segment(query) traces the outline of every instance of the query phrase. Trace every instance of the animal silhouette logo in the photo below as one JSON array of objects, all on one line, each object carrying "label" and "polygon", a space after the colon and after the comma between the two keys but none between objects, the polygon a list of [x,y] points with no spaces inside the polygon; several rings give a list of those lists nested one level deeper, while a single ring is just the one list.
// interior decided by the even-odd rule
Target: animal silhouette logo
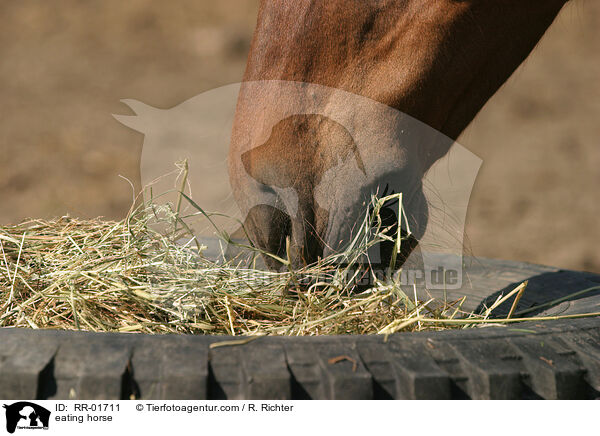
[{"label": "animal silhouette logo", "polygon": [[10,405],[4,405],[6,417],[6,431],[11,434],[15,432],[16,429],[48,429],[51,412],[43,407],[31,402],[21,401],[23,402],[17,402]]},{"label": "animal silhouette logo", "polygon": [[[462,259],[464,228],[468,200],[482,160],[459,144],[416,119],[378,102],[341,90],[308,83],[277,81],[259,81],[228,85],[202,93],[168,109],[158,109],[132,99],[122,100],[136,115],[113,115],[118,121],[144,135],[140,172],[142,185],[152,187],[144,191],[145,199],[161,205],[178,204],[179,191],[184,190],[193,201],[211,214],[211,221],[184,201],[179,215],[205,248],[203,255],[217,261],[231,253],[214,232],[216,227],[241,244],[246,243],[246,232],[238,231],[242,222],[248,230],[255,221],[254,242],[264,239],[267,250],[282,258],[287,234],[298,248],[299,255],[310,259],[342,250],[352,238],[371,195],[384,192],[401,193],[407,229],[419,244],[419,250],[399,254],[406,258],[405,271],[413,270],[426,280],[427,289],[460,289],[462,282]],[[423,174],[417,161],[423,143],[450,150]],[[181,185],[180,172],[174,170],[174,163],[186,161],[186,186]],[[235,112],[241,99],[252,102],[250,114]],[[456,273],[454,280],[437,280],[440,270]],[[400,222],[397,211],[391,209],[385,220]],[[381,252],[368,253],[370,261],[377,262],[376,257],[385,258]],[[299,153],[290,153],[284,144],[292,144]],[[274,223],[286,231],[269,232]],[[235,124],[236,117],[247,121]]]}]

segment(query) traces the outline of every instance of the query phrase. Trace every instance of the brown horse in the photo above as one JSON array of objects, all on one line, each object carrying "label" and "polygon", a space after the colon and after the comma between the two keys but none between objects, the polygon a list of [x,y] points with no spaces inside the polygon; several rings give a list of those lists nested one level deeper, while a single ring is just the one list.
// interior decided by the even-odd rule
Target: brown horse
[{"label": "brown horse", "polygon": [[[236,113],[229,159],[230,178],[235,198],[246,217],[246,227],[254,244],[275,254],[283,255],[289,238],[293,263],[297,266],[313,261],[347,242],[359,210],[364,209],[366,193],[381,192],[393,178],[405,196],[413,222],[412,237],[418,240],[427,222],[427,209],[420,184],[422,177],[435,161],[446,154],[452,143],[467,126],[486,102],[530,53],[567,0],[262,0]],[[384,116],[368,104],[344,104],[344,98],[332,90],[339,90],[369,99],[394,109],[427,125],[445,140],[422,134],[407,140],[406,122]],[[319,108],[335,108],[332,113],[342,112],[352,126],[376,125],[383,138],[358,149],[346,124],[336,122],[311,105],[319,99]],[[354,161],[355,172],[340,171],[336,178],[323,176],[346,161]],[[329,90],[318,96],[310,85],[290,91],[285,83],[317,84]],[[279,85],[258,87],[250,84],[257,81],[284,81]],[[325,187],[328,194],[316,197]],[[296,105],[294,110],[281,110],[291,105]]]}]

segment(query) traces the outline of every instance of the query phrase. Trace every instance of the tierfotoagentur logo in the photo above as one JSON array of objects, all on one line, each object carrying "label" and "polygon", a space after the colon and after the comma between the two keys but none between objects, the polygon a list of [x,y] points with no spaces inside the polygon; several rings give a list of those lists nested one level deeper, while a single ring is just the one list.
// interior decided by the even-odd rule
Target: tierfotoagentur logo
[{"label": "tierfotoagentur logo", "polygon": [[31,402],[22,401],[24,402],[18,402],[8,405],[4,404],[6,419],[6,429],[10,434],[14,433],[16,429],[25,430],[48,429],[51,412],[43,407]]},{"label": "tierfotoagentur logo", "polygon": [[[158,109],[132,99],[122,100],[136,115],[113,115],[123,124],[145,135],[140,170],[143,185],[151,187],[152,202],[176,204],[181,187],[180,174],[172,170],[175,162],[186,161],[185,193],[206,211],[215,213],[210,219],[184,204],[180,215],[206,250],[202,253],[217,260],[240,254],[214,235],[216,225],[239,243],[248,245],[247,234],[258,247],[281,257],[288,256],[294,266],[343,251],[355,238],[373,196],[398,196],[380,209],[382,225],[391,228],[390,236],[401,235],[401,244],[382,243],[371,248],[361,261],[375,266],[373,276],[385,270],[392,256],[401,268],[396,277],[402,284],[419,286],[432,290],[460,289],[462,285],[463,232],[468,202],[482,160],[448,137],[407,114],[368,98],[337,89],[310,83],[279,81],[257,81],[229,85],[200,94],[170,109]],[[265,268],[276,269],[282,267],[265,256]]]}]

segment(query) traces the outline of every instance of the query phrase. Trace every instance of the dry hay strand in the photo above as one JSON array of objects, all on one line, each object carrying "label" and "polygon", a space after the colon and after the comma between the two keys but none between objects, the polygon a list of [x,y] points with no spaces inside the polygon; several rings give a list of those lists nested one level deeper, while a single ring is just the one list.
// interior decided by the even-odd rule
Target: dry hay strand
[{"label": "dry hay strand", "polygon": [[[179,215],[180,206],[146,204],[133,210],[123,221],[87,220],[64,217],[52,220],[30,220],[14,226],[0,227],[0,327],[17,327],[105,332],[177,333],[225,335],[291,335],[390,334],[402,331],[436,330],[518,322],[524,319],[508,317],[502,320],[490,318],[494,309],[516,293],[520,296],[525,289],[525,284],[500,298],[482,314],[466,313],[461,310],[462,301],[421,301],[409,298],[392,274],[386,281],[374,278],[369,289],[357,290],[356,279],[370,273],[369,266],[361,262],[370,247],[384,240],[394,240],[399,253],[401,238],[380,227],[379,211],[386,202],[396,199],[401,208],[401,193],[381,198],[375,197],[356,237],[345,251],[298,270],[290,268],[281,272],[265,271],[244,267],[234,261],[217,263],[203,256],[203,247],[197,243]],[[157,222],[166,223],[172,230],[166,233],[153,230]],[[181,194],[203,214],[210,219],[188,196]],[[287,259],[279,259],[282,264],[290,266]],[[232,242],[226,234],[221,233],[226,242]],[[570,317],[595,316],[599,314],[585,314]],[[179,243],[187,236],[188,244]],[[251,248],[259,256],[261,250]],[[554,319],[562,317],[538,318],[531,319]]]}]

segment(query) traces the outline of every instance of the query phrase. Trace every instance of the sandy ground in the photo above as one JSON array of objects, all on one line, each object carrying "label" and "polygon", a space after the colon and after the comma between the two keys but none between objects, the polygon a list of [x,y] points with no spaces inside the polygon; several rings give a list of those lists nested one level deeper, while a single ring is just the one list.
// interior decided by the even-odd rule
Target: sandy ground
[{"label": "sandy ground", "polygon": [[[47,2],[24,0],[0,3],[0,103],[0,154],[2,161],[0,176],[0,224],[15,223],[27,217],[50,217],[69,213],[74,216],[122,218],[131,205],[132,189],[121,175],[139,184],[139,158],[144,136],[119,124],[110,114],[131,112],[118,100],[133,97],[159,108],[170,108],[201,92],[241,80],[256,13],[256,0],[222,0],[218,2],[179,0],[172,2],[131,0],[126,2],[110,0]],[[569,4],[530,58],[490,102],[458,141],[484,160],[474,189],[467,220],[468,250],[475,255],[518,260],[600,272],[600,226],[596,225],[600,212],[599,184],[600,170],[600,2],[580,0]]]}]

